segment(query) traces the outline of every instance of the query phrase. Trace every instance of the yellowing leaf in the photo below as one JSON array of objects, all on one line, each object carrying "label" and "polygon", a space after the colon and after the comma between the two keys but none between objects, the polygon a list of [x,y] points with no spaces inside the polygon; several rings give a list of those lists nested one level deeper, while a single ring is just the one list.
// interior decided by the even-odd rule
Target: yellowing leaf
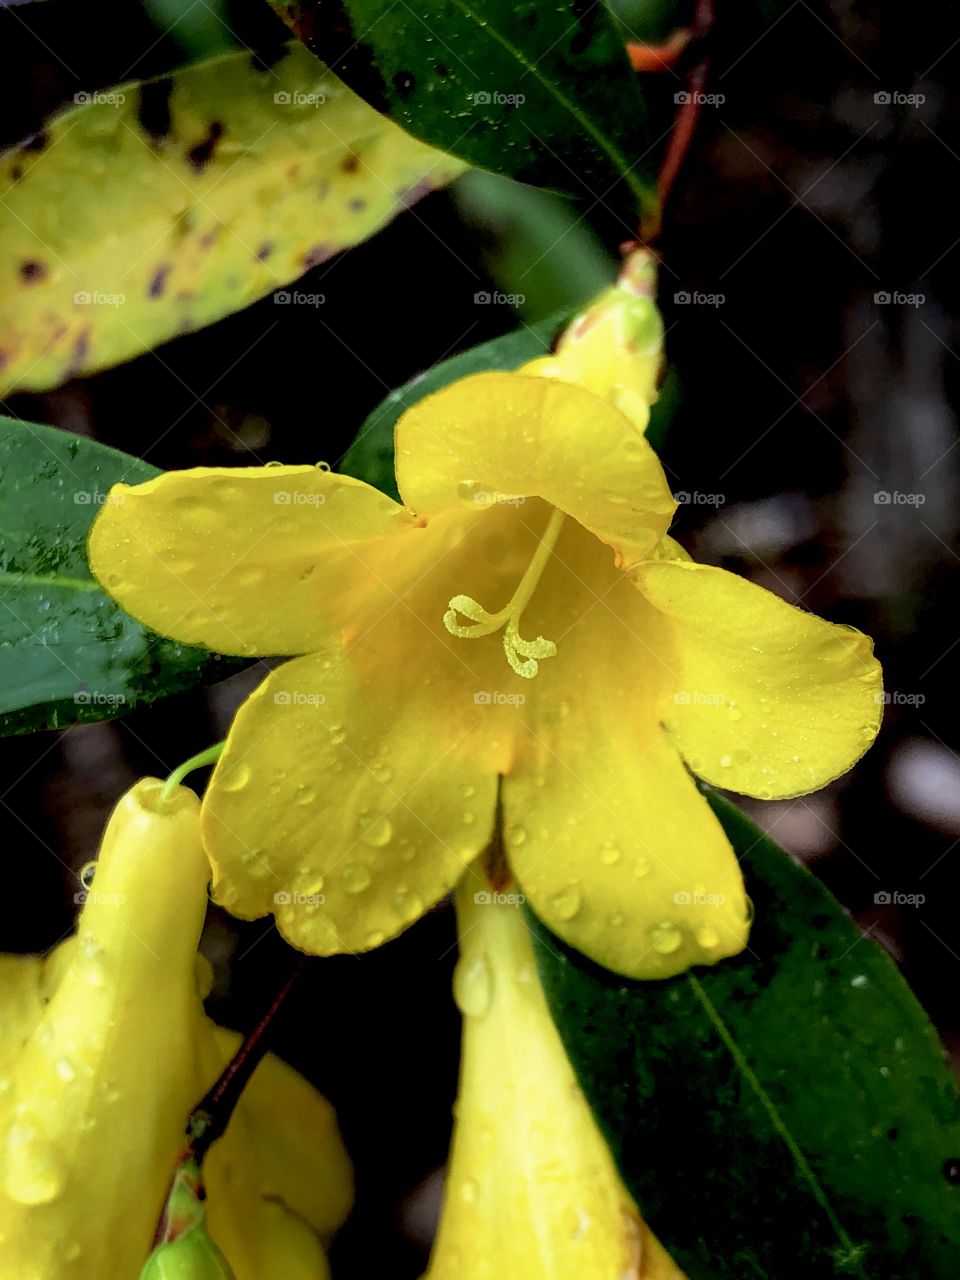
[{"label": "yellowing leaf", "polygon": [[302,47],[293,45],[271,66],[243,51],[197,64],[166,78],[121,86],[59,114],[46,131],[0,158],[0,392],[53,387],[71,376],[114,365],[184,332],[195,330],[289,283],[310,267],[371,235],[417,197],[452,180],[465,165],[415,140],[360,99]]}]

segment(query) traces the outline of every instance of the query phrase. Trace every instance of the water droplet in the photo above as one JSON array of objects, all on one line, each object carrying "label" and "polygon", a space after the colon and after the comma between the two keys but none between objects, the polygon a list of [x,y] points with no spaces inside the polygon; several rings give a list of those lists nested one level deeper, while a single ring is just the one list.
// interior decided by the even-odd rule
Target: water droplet
[{"label": "water droplet", "polygon": [[340,745],[345,741],[346,735],[343,724],[329,725],[329,730],[330,740],[333,745]]},{"label": "water droplet", "polygon": [[59,1057],[54,1064],[56,1075],[63,1081],[67,1083],[73,1081],[76,1077],[76,1071],[71,1061],[65,1057]]},{"label": "water droplet", "polygon": [[719,764],[722,769],[730,768],[733,764],[733,758],[729,755],[724,755],[720,757]]},{"label": "water droplet", "polygon": [[367,935],[366,942],[366,946],[373,948],[378,947],[385,941],[385,935],[383,931],[379,930],[373,930]]},{"label": "water droplet", "polygon": [[858,974],[851,979],[850,985],[855,988],[865,988],[868,984],[868,979],[866,975],[862,974]]},{"label": "water droplet", "polygon": [[457,486],[457,494],[460,499],[464,501],[473,501],[480,487],[480,481],[471,480],[460,482]]},{"label": "water droplet", "polygon": [[582,896],[578,888],[574,885],[570,885],[565,889],[557,893],[550,898],[550,904],[557,918],[563,921],[568,921],[574,918],[580,910],[582,903]]},{"label": "water droplet", "polygon": [[473,825],[475,822],[475,814],[471,811],[467,811],[463,813],[463,823],[466,825]]},{"label": "water droplet", "polygon": [[512,846],[518,846],[524,843],[527,837],[527,830],[522,824],[512,824],[507,829],[506,833],[508,844]]},{"label": "water droplet", "polygon": [[608,841],[602,846],[600,856],[602,861],[605,865],[612,866],[619,862],[621,857],[621,851],[618,845],[612,841]]},{"label": "water droplet", "polygon": [[731,704],[728,709],[727,716],[730,721],[735,722],[740,720],[743,714],[740,708]]},{"label": "water droplet", "polygon": [[401,888],[394,894],[394,903],[397,910],[405,921],[411,922],[423,914],[424,909],[422,899],[414,892]]},{"label": "water droplet", "polygon": [[469,799],[475,795],[476,789],[473,785],[465,784],[461,788],[461,793],[463,797]]},{"label": "water droplet", "polygon": [[84,864],[79,873],[79,879],[81,884],[84,889],[88,889],[92,886],[96,870],[97,864],[96,860],[91,860]]},{"label": "water droplet", "polygon": [[459,1008],[465,1016],[480,1017],[486,1014],[491,1004],[493,992],[493,975],[488,959],[484,953],[477,955],[461,957],[455,969],[453,983],[454,997]]},{"label": "water droplet", "polygon": [[361,893],[369,886],[371,879],[368,869],[361,865],[349,865],[341,872],[341,878],[345,891],[352,894]]},{"label": "water droplet", "polygon": [[638,878],[644,878],[650,873],[650,865],[648,860],[644,858],[639,858],[634,865],[634,875]]},{"label": "water droplet", "polygon": [[752,922],[754,918],[755,912],[753,901],[747,896],[745,900],[744,919],[748,924]]},{"label": "water droplet", "polygon": [[711,926],[706,925],[699,928],[696,932],[696,938],[699,945],[703,948],[708,950],[714,948],[719,945],[720,940],[720,936],[716,929]]},{"label": "water droplet", "polygon": [[106,982],[105,954],[103,948],[91,933],[81,933],[77,942],[77,950],[80,958],[79,967],[86,982],[90,985],[96,987],[103,987]]},{"label": "water droplet", "polygon": [[35,1121],[27,1114],[20,1114],[8,1129],[4,1145],[3,1186],[8,1196],[17,1203],[28,1205],[46,1204],[55,1199],[62,1189],[65,1176],[62,1167],[58,1164],[54,1149],[44,1138]]},{"label": "water droplet", "polygon": [[384,764],[375,765],[373,772],[376,779],[385,784],[390,782],[394,776],[392,768]]},{"label": "water droplet", "polygon": [[251,771],[249,765],[241,761],[224,772],[219,779],[219,785],[222,790],[232,793],[242,791],[248,784],[251,777]]},{"label": "water droplet", "polygon": [[306,806],[313,803],[316,798],[316,789],[308,785],[302,785],[297,790],[295,797],[297,804]]},{"label": "water droplet", "polygon": [[460,1186],[460,1194],[462,1199],[466,1204],[471,1205],[475,1204],[477,1200],[479,1192],[479,1188],[477,1182],[471,1178],[466,1178]]},{"label": "water droplet", "polygon": [[651,934],[651,945],[656,952],[662,955],[669,955],[675,952],[682,946],[683,936],[679,928],[668,921],[655,927]]},{"label": "water droplet", "polygon": [[316,469],[322,472],[329,473],[332,469],[331,464],[326,461],[322,460],[315,463]]},{"label": "water droplet", "polygon": [[393,826],[391,820],[383,813],[372,813],[361,816],[360,821],[362,839],[370,846],[376,848],[382,848],[389,843],[393,835]]}]

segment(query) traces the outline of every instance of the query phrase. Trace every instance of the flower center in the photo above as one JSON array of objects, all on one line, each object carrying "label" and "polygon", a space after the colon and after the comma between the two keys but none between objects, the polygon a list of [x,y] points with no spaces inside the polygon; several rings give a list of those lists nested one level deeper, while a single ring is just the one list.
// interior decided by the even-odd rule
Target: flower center
[{"label": "flower center", "polygon": [[[497,613],[490,613],[473,598],[466,595],[457,595],[451,598],[443,620],[447,631],[459,638],[474,639],[490,635],[504,628],[503,645],[508,663],[517,674],[528,679],[537,676],[540,660],[555,656],[557,651],[555,643],[541,636],[532,641],[523,639],[519,633],[520,620],[538,584],[555,546],[565,518],[564,512],[554,509],[535,553],[508,604]],[[459,621],[459,616],[468,619],[466,624]]]}]

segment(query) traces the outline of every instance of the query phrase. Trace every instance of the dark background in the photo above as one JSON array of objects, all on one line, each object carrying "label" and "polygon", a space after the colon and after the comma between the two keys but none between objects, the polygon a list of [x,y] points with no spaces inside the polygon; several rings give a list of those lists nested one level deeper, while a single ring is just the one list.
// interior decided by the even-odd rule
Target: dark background
[{"label": "dark background", "polygon": [[[960,58],[960,18],[950,6],[720,2],[710,89],[726,101],[706,108],[662,237],[662,299],[680,402],[662,453],[674,491],[720,498],[682,505],[675,532],[702,559],[726,565],[831,619],[852,623],[874,635],[892,696],[879,742],[851,775],[812,797],[749,807],[786,848],[812,865],[872,936],[892,950],[950,1046],[958,1044],[960,761],[957,756],[958,560],[955,267],[960,251],[960,142],[948,89]],[[510,308],[474,304],[478,289],[525,293],[527,321],[599,283],[611,260],[588,230],[593,222],[615,253],[610,220],[599,208],[587,220],[508,184],[474,174],[453,193],[434,194],[369,243],[316,269],[301,287],[327,295],[323,309],[274,308],[270,300],[125,365],[44,395],[12,396],[5,412],[91,435],[166,468],[266,460],[336,462],[383,394],[440,358],[516,326]],[[336,1280],[384,1271],[401,1280],[423,1271],[455,1096],[459,1024],[448,990],[456,950],[451,910],[443,907],[377,954],[313,962],[278,1031],[278,1049],[333,1098],[358,1171],[359,1207],[332,1250]],[[117,722],[0,743],[4,893],[0,902],[0,947],[43,951],[70,929],[77,870],[94,854],[104,819],[121,792],[141,773],[163,773],[218,738],[253,677],[243,674],[214,690],[169,700]],[[0,11],[0,134],[5,143],[20,139],[78,91],[164,71],[234,39],[261,49],[284,34],[267,8],[250,0],[219,9],[178,0],[83,5],[55,0]],[[294,959],[266,922],[245,925],[212,911],[204,945],[216,968],[212,1015],[239,1028],[251,1025]],[[651,79],[654,137],[666,129],[681,81],[668,74]],[[893,891],[926,895],[922,906],[895,908],[875,899]],[[876,293],[923,295],[920,305],[876,302]],[[919,105],[874,100],[895,92],[925,95]],[[675,300],[681,293],[723,295],[718,305]],[[910,503],[876,502],[882,492],[914,495]]]}]

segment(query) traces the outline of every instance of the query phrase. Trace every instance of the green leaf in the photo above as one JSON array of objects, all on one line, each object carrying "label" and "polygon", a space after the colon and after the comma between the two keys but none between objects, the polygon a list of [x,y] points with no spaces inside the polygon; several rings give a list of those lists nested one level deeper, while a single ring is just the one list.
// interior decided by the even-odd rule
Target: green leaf
[{"label": "green leaf", "polygon": [[530,326],[526,326],[469,349],[432,367],[392,392],[369,414],[337,469],[366,482],[399,500],[394,471],[394,426],[404,411],[425,397],[455,381],[479,372],[498,370],[513,370],[547,352],[554,338],[571,317],[570,313],[561,313]]},{"label": "green leaf", "polygon": [[[56,116],[45,131],[0,159],[0,390],[49,388],[74,375],[108,367],[231,313],[297,278],[308,268],[370,236],[413,200],[457,176],[464,165],[411,138],[368,106],[297,44],[270,66],[244,51],[197,64],[166,78],[121,86]],[[322,306],[322,294],[282,291],[276,300],[287,305]]]},{"label": "green leaf", "polygon": [[159,473],[154,467],[88,439],[48,427],[0,417],[0,489],[3,511],[3,532],[0,556],[0,733],[13,734],[109,718],[165,696],[225,677],[245,664],[157,636],[124,613],[94,582],[86,560],[86,537],[93,519],[115,481],[143,482]]},{"label": "green leaf", "polygon": [[384,4],[378,0],[270,0],[278,12],[307,45],[362,96],[419,137],[477,166],[571,195],[591,206],[598,203],[625,216],[628,236],[640,210],[652,231],[657,218],[656,190],[649,159],[645,102],[621,40],[602,0],[568,0],[555,5],[529,0],[431,0],[428,5]]},{"label": "green leaf", "polygon": [[741,860],[757,913],[748,949],[739,958],[662,982],[630,983],[594,968],[537,925],[538,963],[552,1009],[574,1065],[642,1213],[691,1280],[851,1276],[881,1280],[954,1280],[960,1269],[960,1109],[956,1085],[934,1031],[889,957],[861,934],[824,887],[722,798],[708,797]]}]

